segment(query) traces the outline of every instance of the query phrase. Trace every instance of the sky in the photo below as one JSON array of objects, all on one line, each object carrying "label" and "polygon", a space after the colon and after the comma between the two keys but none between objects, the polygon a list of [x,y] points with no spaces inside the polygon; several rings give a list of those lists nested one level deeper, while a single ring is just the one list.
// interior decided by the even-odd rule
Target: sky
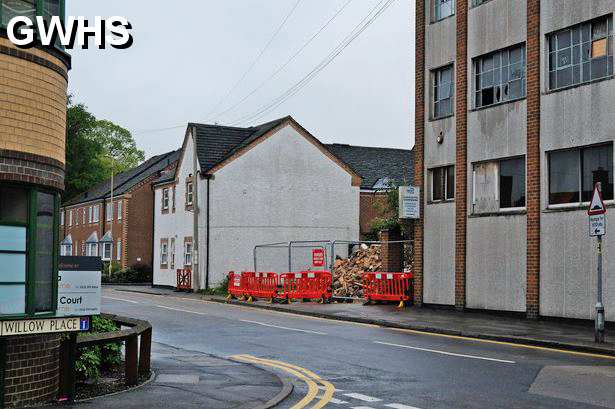
[{"label": "sky", "polygon": [[[294,95],[272,110],[262,111],[311,72],[365,19],[382,0],[175,0],[129,0],[81,1],[69,0],[67,4],[67,16],[125,16],[133,26],[134,45],[126,50],[106,49],[72,50],[73,62],[69,86],[74,102],[84,103],[97,118],[110,120],[132,131],[138,145],[148,157],[180,148],[188,122],[217,123],[224,125],[248,126],[291,115],[322,142],[410,149],[414,144],[414,9],[412,0],[396,0],[324,69]],[[281,67],[338,12],[337,16],[305,49],[274,77],[268,80]]]}]

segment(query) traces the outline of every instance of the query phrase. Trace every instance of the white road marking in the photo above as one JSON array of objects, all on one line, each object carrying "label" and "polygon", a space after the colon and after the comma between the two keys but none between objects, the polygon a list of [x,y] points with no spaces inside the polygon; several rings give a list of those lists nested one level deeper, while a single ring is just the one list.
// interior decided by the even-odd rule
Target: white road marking
[{"label": "white road marking", "polygon": [[256,321],[248,320],[238,320],[246,323],[250,323],[263,326],[269,327],[286,330],[299,332],[315,334],[320,335],[327,335],[326,333],[317,331],[307,330],[287,327],[264,323]]},{"label": "white road marking", "polygon": [[169,307],[168,306],[156,305],[156,307],[169,310],[187,313],[199,315],[209,315],[209,314],[198,312],[181,309]]},{"label": "white road marking", "polygon": [[383,400],[378,398],[377,398],[357,393],[348,393],[343,395],[345,396],[366,402],[380,402]]},{"label": "white road marking", "polygon": [[419,408],[411,406],[409,406],[397,403],[393,403],[391,404],[387,404],[383,406],[395,409],[419,409]]},{"label": "white road marking", "polygon": [[340,405],[344,404],[348,404],[348,402],[334,398],[333,398],[328,402],[335,404],[340,404]]},{"label": "white road marking", "polygon": [[454,353],[443,351],[424,348],[415,347],[404,345],[382,342],[378,341],[374,341],[374,343],[384,345],[397,347],[415,350],[433,353],[450,356],[482,360],[490,361],[509,364],[515,364],[515,361],[505,360],[493,358],[484,357]]},{"label": "white road marking", "polygon": [[135,304],[139,304],[139,302],[131,300],[117,298],[105,296],[101,297],[104,298],[119,301],[131,303]]}]

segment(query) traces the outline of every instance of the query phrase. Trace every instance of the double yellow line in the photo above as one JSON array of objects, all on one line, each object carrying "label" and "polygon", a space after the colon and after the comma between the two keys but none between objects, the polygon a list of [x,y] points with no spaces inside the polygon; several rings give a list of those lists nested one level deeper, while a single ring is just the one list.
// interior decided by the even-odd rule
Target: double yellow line
[{"label": "double yellow line", "polygon": [[321,409],[330,402],[333,397],[336,388],[329,382],[325,380],[310,370],[294,365],[279,361],[259,358],[249,355],[235,355],[230,358],[238,361],[276,368],[288,373],[301,380],[307,384],[308,388],[308,393],[297,403],[290,409],[300,409],[304,408],[317,399],[319,388],[318,383],[324,387],[324,395],[311,407],[314,409]]}]

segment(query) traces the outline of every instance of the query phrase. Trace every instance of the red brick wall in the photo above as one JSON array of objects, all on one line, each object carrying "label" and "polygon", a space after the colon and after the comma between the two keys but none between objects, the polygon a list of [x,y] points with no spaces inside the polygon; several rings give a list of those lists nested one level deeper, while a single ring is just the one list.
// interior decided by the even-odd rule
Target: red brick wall
[{"label": "red brick wall", "polygon": [[[153,230],[154,192],[151,186],[151,182],[156,178],[151,178],[143,182],[131,191],[131,198],[127,206],[127,224],[125,233],[126,237],[127,247],[125,252],[127,265],[132,266],[136,264],[144,264],[150,267],[153,267]],[[136,261],[140,258],[141,262]]]},{"label": "red brick wall", "polygon": [[370,232],[372,223],[377,218],[381,218],[389,216],[386,212],[380,211],[379,207],[386,209],[387,202],[386,199],[386,193],[362,192],[360,194],[360,231],[361,237]]},{"label": "red brick wall", "polygon": [[381,255],[382,263],[381,272],[403,272],[403,243],[385,243],[391,241],[400,241],[401,237],[398,232],[391,230],[385,230],[380,232],[379,237],[379,241],[386,242],[381,245]]},{"label": "red brick wall", "polygon": [[12,338],[7,338],[5,377],[5,402],[7,406],[24,405],[31,405],[50,402],[57,398],[59,379],[59,361],[60,335],[37,335],[35,336],[24,336]]},{"label": "red brick wall", "polygon": [[466,301],[466,245],[467,223],[467,104],[468,97],[467,90],[467,46],[468,0],[457,0],[456,6],[457,30],[456,55],[456,98],[455,102],[456,108],[456,162],[455,171],[456,175],[455,186],[456,221],[455,266],[455,305],[457,309],[465,309]]},{"label": "red brick wall", "polygon": [[527,77],[527,277],[526,300],[526,311],[528,318],[537,318],[539,314],[540,247],[540,108],[540,0],[527,0]]},{"label": "red brick wall", "polygon": [[415,79],[415,114],[414,181],[414,185],[420,187],[420,214],[421,218],[415,221],[414,226],[414,260],[413,264],[414,284],[414,301],[415,305],[421,306],[423,301],[423,236],[424,214],[424,141],[425,113],[425,35],[425,0],[416,1],[415,60],[415,66],[416,70]]}]

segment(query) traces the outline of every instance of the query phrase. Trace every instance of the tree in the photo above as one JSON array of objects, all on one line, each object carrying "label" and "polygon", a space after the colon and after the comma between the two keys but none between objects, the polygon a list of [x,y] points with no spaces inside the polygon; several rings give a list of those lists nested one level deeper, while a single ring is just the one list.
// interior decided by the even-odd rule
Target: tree
[{"label": "tree", "polygon": [[97,120],[95,116],[88,111],[86,106],[82,104],[72,104],[70,96],[67,109],[66,184],[66,189],[64,197],[69,199],[110,178],[112,172],[119,173],[134,167],[144,160],[144,152],[138,149],[131,133],[127,130],[107,120]]}]

